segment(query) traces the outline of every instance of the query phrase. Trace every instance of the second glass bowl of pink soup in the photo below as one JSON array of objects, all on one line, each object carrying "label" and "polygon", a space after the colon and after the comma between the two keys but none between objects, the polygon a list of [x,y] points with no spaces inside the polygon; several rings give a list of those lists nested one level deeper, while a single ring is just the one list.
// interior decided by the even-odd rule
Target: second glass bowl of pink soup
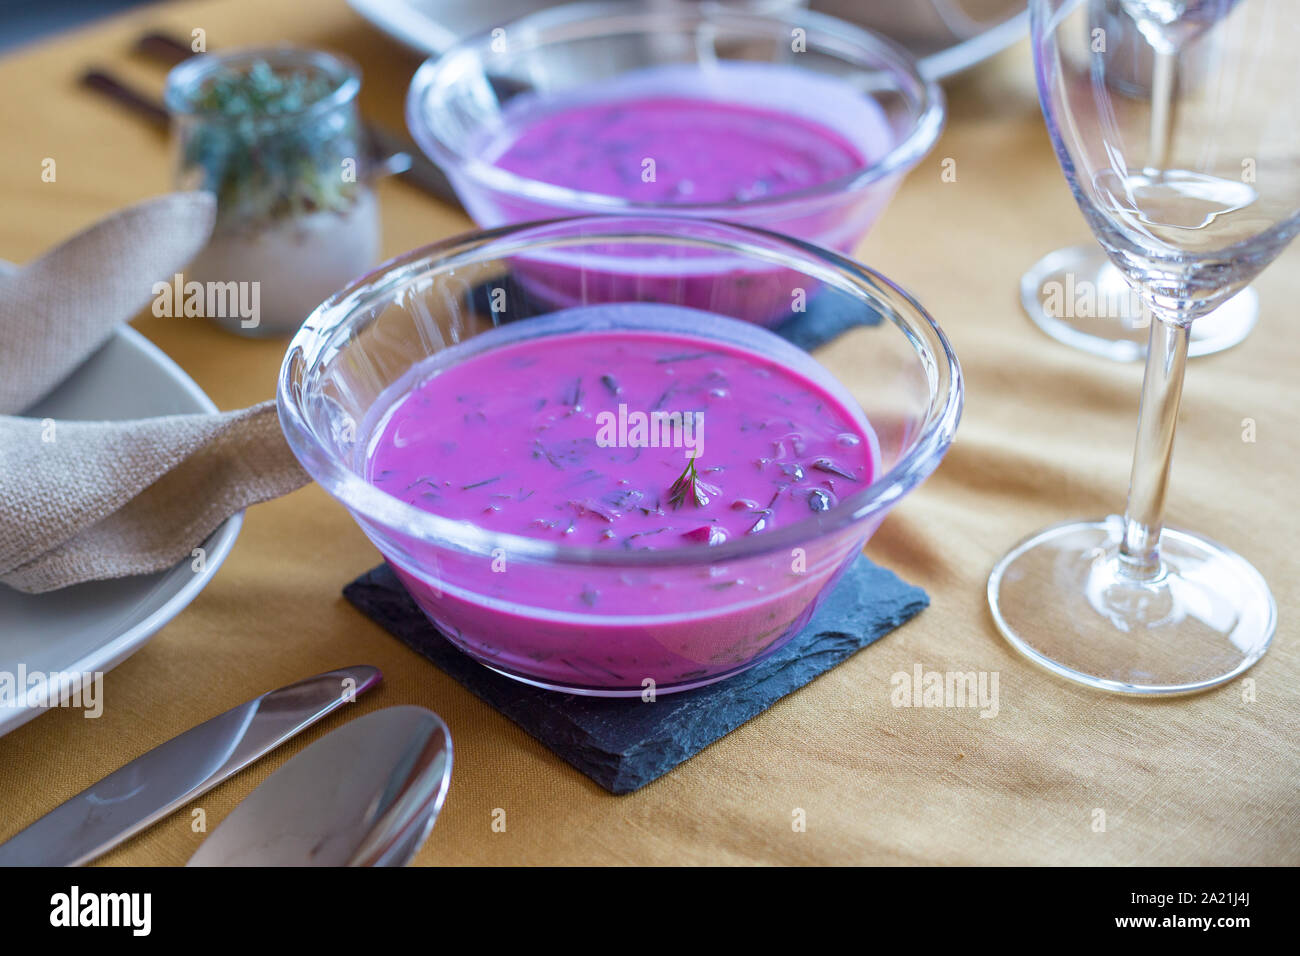
[{"label": "second glass bowl of pink soup", "polygon": [[[459,44],[418,69],[407,96],[407,123],[417,144],[443,168],[474,221],[482,227],[581,214],[685,215],[757,225],[850,254],[888,203],[904,175],[931,149],[942,129],[944,112],[941,90],[921,77],[912,56],[889,40],[835,18],[801,9],[767,13],[713,4],[616,1],[571,4],[541,11]],[[545,170],[526,175],[527,164],[512,158],[511,146],[559,115],[659,99],[662,119],[672,120],[674,103],[732,107],[752,116],[759,150],[789,148],[794,142],[814,160],[820,130],[832,154],[853,151],[857,155],[833,176],[803,187],[761,195],[746,180],[739,196],[697,202],[671,188],[682,185],[657,135],[675,136],[670,121],[657,130],[639,116],[626,121],[627,170],[620,167],[621,189],[599,176],[569,175],[570,185],[557,185]],[[705,308],[711,274],[740,267],[736,262],[701,255],[688,273],[679,260],[664,281],[680,290],[679,301]],[[586,281],[603,282],[615,296],[635,277],[644,295],[660,264],[641,260],[600,272],[585,268]],[[543,282],[531,281],[529,287],[557,303],[580,301],[575,274],[552,265]],[[730,131],[704,139],[699,152],[718,149],[718,177],[728,177],[726,154],[744,135]],[[765,289],[789,287],[791,278],[767,268],[750,276],[750,284]],[[652,183],[643,182],[643,160],[654,159],[659,150]],[[789,314],[788,307],[754,319],[770,325]],[[763,116],[787,125],[762,129]],[[697,288],[679,283],[698,274]],[[562,170],[566,160],[550,156]]]},{"label": "second glass bowl of pink soup", "polygon": [[[496,671],[537,686],[596,696],[639,696],[652,680],[658,694],[700,686],[745,670],[775,652],[806,624],[817,605],[890,509],[937,466],[956,429],[962,398],[960,369],[943,334],[916,302],[881,276],[837,254],[772,233],[682,217],[589,217],[514,226],[449,239],[393,261],[328,300],[307,319],[286,354],[277,391],[281,422],[290,445],[311,475],[349,510],[433,622],[464,652]],[[568,545],[563,540],[504,533],[417,507],[367,480],[371,451],[391,408],[436,369],[515,341],[608,328],[611,321],[620,329],[689,334],[776,363],[820,387],[855,418],[875,445],[873,481],[841,495],[835,507],[717,545],[684,542],[655,551]],[[591,312],[533,304],[534,312],[504,325],[483,299],[482,289],[512,289],[521,265],[534,273],[558,257],[568,263],[595,261],[611,246],[686,264],[702,253],[728,257],[750,268],[777,267],[806,284],[818,283],[837,308],[883,317],[845,334],[836,349],[838,378],[807,354],[753,322],[774,305],[746,286],[742,273],[713,276],[710,316],[662,305],[663,277],[651,299],[612,299],[595,283],[580,306],[619,305],[592,324]],[[589,590],[603,596],[593,607],[574,598]],[[681,278],[669,301],[699,278]],[[647,300],[655,304],[640,318],[636,307]],[[788,301],[788,288],[765,294]],[[461,415],[463,408],[452,407],[434,414]],[[503,463],[482,463],[493,474]]]}]

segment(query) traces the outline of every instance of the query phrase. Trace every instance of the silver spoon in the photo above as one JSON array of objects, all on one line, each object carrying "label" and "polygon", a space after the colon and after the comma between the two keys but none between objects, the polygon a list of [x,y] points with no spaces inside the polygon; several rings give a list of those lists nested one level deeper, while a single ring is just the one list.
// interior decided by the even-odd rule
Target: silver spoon
[{"label": "silver spoon", "polygon": [[417,706],[399,706],[373,712],[346,724],[308,747],[278,769],[223,820],[189,861],[189,866],[403,866],[415,855],[433,827],[449,786],[452,763],[452,742],[448,728],[436,714]]}]

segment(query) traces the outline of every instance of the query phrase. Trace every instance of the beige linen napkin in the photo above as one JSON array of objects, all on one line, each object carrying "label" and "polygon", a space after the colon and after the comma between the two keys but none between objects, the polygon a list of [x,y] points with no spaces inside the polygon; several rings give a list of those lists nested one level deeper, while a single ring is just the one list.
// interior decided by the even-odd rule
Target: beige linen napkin
[{"label": "beige linen napkin", "polygon": [[152,299],[154,282],[170,280],[205,244],[213,222],[213,201],[206,194],[184,193],[154,199],[119,212],[16,271],[0,275],[0,413],[0,582],[24,591],[43,592],[82,582],[159,571],[187,557],[225,519],[248,505],[288,493],[308,481],[280,434],[273,401],[239,411],[110,422],[55,422],[52,431],[40,420],[13,416],[42,398]]}]

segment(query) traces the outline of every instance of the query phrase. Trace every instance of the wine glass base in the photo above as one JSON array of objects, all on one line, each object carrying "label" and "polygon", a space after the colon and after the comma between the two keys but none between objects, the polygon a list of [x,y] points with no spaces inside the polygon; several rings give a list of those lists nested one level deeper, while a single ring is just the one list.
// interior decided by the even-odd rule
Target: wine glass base
[{"label": "wine glass base", "polygon": [[1162,574],[1152,580],[1137,580],[1126,573],[1118,555],[1124,519],[1112,516],[1099,521],[1071,522],[1046,529],[1021,542],[996,565],[988,581],[988,600],[996,625],[1011,645],[1031,660],[1062,677],[1101,690],[1134,695],[1171,695],[1201,691],[1233,679],[1259,660],[1270,644],[1276,625],[1276,605],[1261,574],[1241,557],[1204,537],[1166,528],[1161,539]]},{"label": "wine glass base", "polygon": [[[1021,279],[1021,302],[1032,321],[1049,336],[1064,344],[1117,361],[1140,361],[1146,356],[1150,316],[1142,310],[1135,293],[1098,245],[1081,245],[1053,251],[1036,263]],[[1217,353],[1242,342],[1254,327],[1258,316],[1258,294],[1249,287],[1192,324],[1189,356],[1194,357]]]}]

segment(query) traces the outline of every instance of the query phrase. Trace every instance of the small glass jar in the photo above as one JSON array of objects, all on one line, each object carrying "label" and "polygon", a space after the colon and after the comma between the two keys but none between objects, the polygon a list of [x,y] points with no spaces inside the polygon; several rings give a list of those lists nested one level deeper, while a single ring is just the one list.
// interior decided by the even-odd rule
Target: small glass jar
[{"label": "small glass jar", "polygon": [[378,206],[369,182],[367,143],[355,101],[362,82],[356,65],[343,58],[313,49],[280,48],[196,56],[175,67],[168,76],[164,100],[172,118],[177,188],[206,190],[217,197],[217,220],[210,243],[189,266],[185,275],[185,315],[203,314],[239,335],[270,336],[291,334],[319,303],[379,261],[381,237]]}]

